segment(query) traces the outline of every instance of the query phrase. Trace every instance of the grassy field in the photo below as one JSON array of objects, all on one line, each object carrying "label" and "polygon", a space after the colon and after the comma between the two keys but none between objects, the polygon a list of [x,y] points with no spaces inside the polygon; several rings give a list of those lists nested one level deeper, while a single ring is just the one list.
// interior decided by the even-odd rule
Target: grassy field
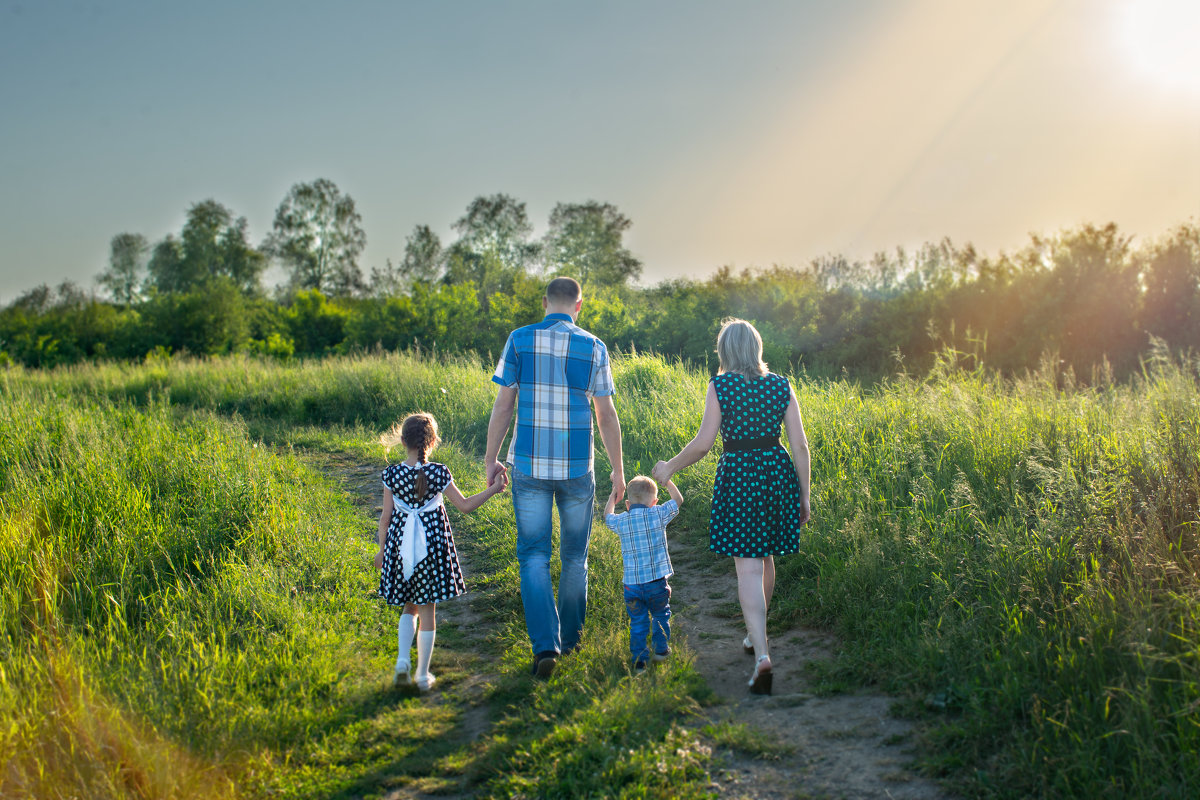
[{"label": "grassy field", "polygon": [[[427,774],[481,796],[705,796],[713,764],[708,741],[685,723],[707,697],[686,656],[640,681],[626,671],[616,538],[596,526],[587,646],[545,685],[530,682],[514,565],[512,510],[504,500],[455,521],[458,544],[470,552],[501,676],[487,693],[495,724],[477,744],[457,745],[462,703],[431,704],[397,696],[383,683],[394,655],[394,612],[372,597],[373,524],[317,465],[330,453],[382,466],[376,434],[408,411],[424,409],[438,417],[446,443],[438,452],[467,492],[483,487],[478,463],[493,393],[485,366],[475,360],[377,355],[288,364],[242,359],[87,366],[48,372],[7,371],[0,376],[0,752],[0,794],[54,797],[371,796],[407,774]],[[1049,369],[1013,383],[944,363],[935,375],[866,388],[846,382],[797,383],[813,453],[813,525],[801,553],[781,559],[772,627],[808,623],[838,632],[843,652],[821,676],[828,691],[875,684],[898,696],[900,711],[923,720],[923,767],[968,797],[1188,797],[1200,793],[1200,581],[1200,394],[1195,366],[1163,362],[1132,384],[1077,388]],[[687,442],[697,426],[707,375],[652,357],[628,357],[614,363],[629,475],[643,471]],[[681,475],[685,535],[701,541],[716,460],[711,456]],[[608,492],[601,456],[598,493]]]}]

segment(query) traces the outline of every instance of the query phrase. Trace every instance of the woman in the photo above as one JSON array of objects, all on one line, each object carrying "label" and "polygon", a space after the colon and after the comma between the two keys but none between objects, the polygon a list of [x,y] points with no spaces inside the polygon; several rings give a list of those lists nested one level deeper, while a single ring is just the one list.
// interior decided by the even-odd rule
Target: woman
[{"label": "woman", "polygon": [[[743,646],[757,657],[749,685],[752,694],[771,694],[772,670],[766,633],[766,617],[775,583],[774,555],[798,552],[801,528],[810,518],[810,454],[795,393],[787,379],[768,371],[762,359],[762,339],[754,326],[741,319],[727,319],[716,338],[720,372],[709,383],[703,417],[698,433],[672,460],[658,462],[651,474],[661,485],[680,470],[698,462],[711,448],[719,430],[725,446],[715,476],[710,524],[710,550],[735,558],[739,599],[748,634]],[[781,423],[786,430],[791,456],[779,441]]]}]

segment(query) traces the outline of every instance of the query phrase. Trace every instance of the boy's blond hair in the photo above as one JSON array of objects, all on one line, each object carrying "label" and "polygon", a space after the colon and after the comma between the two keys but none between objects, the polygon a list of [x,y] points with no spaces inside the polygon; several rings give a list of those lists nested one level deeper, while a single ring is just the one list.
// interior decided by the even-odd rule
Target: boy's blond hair
[{"label": "boy's blond hair", "polygon": [[640,503],[648,505],[650,501],[657,497],[658,487],[654,480],[649,477],[640,475],[633,478],[626,486],[626,494],[636,503]]}]

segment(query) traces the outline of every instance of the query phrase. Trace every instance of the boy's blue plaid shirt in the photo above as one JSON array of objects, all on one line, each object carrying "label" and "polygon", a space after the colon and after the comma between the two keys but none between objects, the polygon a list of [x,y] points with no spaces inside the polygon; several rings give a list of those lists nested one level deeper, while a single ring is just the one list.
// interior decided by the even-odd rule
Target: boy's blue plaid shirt
[{"label": "boy's blue plaid shirt", "polygon": [[605,515],[605,524],[619,535],[624,564],[623,581],[626,585],[642,584],[671,575],[673,571],[669,556],[665,531],[667,525],[679,512],[678,504],[672,499],[660,505],[648,506],[633,503],[627,513]]},{"label": "boy's blue plaid shirt", "polygon": [[574,324],[569,315],[552,313],[538,323],[514,330],[509,336],[493,377],[494,382],[507,387],[516,386],[518,390],[515,432],[511,442],[507,460],[523,473],[542,480],[562,480],[581,477],[593,470],[593,426],[589,398],[612,395],[614,390],[607,348],[598,338]]}]

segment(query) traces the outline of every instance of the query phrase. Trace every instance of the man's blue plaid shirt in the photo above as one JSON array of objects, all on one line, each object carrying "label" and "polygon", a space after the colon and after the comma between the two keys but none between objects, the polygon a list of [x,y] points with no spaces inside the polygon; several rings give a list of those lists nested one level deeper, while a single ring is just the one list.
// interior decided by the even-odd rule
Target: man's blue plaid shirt
[{"label": "man's blue plaid shirt", "polygon": [[598,338],[574,324],[569,314],[551,313],[538,323],[514,330],[509,336],[492,380],[500,385],[518,388],[515,432],[511,442],[507,460],[522,473],[542,480],[562,480],[581,477],[593,470],[593,428],[590,397],[613,395],[614,390],[607,348]]},{"label": "man's blue plaid shirt", "polygon": [[619,535],[624,565],[623,583],[627,585],[643,584],[671,575],[673,571],[669,556],[666,534],[666,526],[679,512],[679,506],[673,498],[660,505],[648,506],[641,504],[632,504],[626,514],[608,514],[605,518],[605,524]]}]

